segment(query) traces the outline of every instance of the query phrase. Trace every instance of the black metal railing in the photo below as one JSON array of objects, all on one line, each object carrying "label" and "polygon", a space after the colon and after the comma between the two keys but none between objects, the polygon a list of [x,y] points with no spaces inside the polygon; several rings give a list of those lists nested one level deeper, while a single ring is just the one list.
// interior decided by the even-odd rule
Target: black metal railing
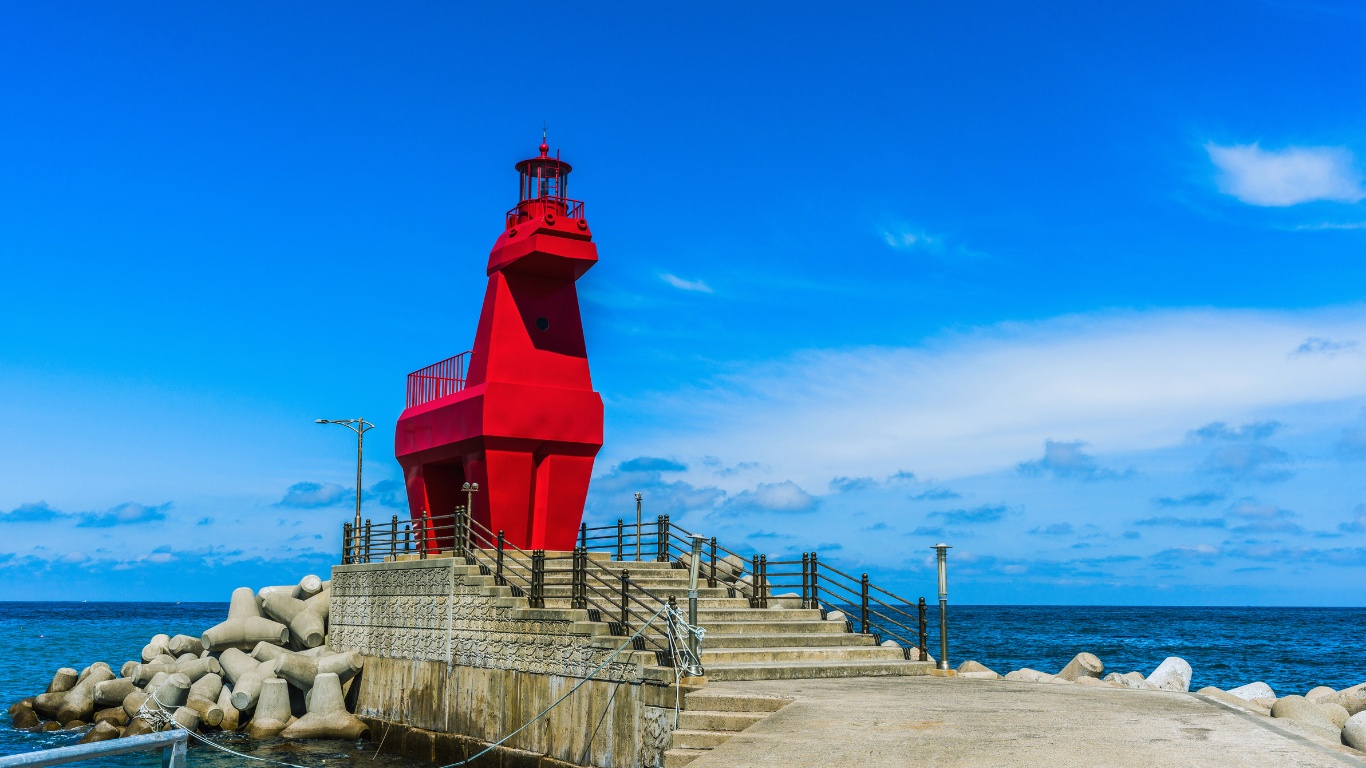
[{"label": "black metal railing", "polygon": [[[802,608],[820,609],[823,617],[835,609],[845,613],[847,631],[871,635],[876,643],[895,640],[908,660],[928,660],[926,602],[923,596],[914,602],[870,582],[866,573],[856,577],[822,560],[817,552],[801,552],[801,559],[778,560],[759,553],[742,554],[719,544],[716,537],[702,538],[698,576],[711,588],[724,585],[732,596],[745,597],[754,608],[768,608],[776,590],[796,592]],[[613,525],[580,528],[580,549],[610,552],[618,561],[634,557],[638,550],[640,559],[675,563],[677,567],[686,567],[693,552],[694,534],[671,522],[667,514],[638,524],[620,519]]]},{"label": "black metal railing", "polygon": [[[504,531],[493,531],[466,513],[465,506],[457,506],[452,514],[433,517],[425,513],[417,521],[400,526],[395,515],[388,526],[375,526],[368,520],[357,530],[349,523],[343,525],[343,564],[379,562],[407,557],[422,559],[439,555],[460,558],[511,591],[514,596],[526,598],[530,608],[546,608],[547,587],[567,588],[569,608],[587,610],[590,620],[608,623],[610,635],[630,637],[658,615],[665,604],[675,605],[675,598],[658,595],[631,577],[629,569],[619,569],[590,558],[587,547],[579,546],[568,552],[526,551],[508,541]],[[657,631],[643,632],[632,641],[634,650],[653,651],[660,666],[673,665],[673,648],[663,622],[656,622]]]}]

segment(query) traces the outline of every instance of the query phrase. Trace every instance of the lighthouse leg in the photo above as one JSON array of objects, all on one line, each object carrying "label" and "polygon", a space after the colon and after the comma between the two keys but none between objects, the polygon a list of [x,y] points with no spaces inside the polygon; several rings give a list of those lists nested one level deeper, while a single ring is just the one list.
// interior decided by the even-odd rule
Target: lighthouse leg
[{"label": "lighthouse leg", "polygon": [[535,548],[559,551],[572,550],[575,546],[593,465],[593,457],[556,454],[541,457],[536,467],[535,498],[531,524],[531,539]]},{"label": "lighthouse leg", "polygon": [[505,533],[507,543],[528,550],[539,546],[532,543],[530,526],[533,495],[534,458],[530,451],[519,451],[486,449],[484,453],[484,469],[487,479],[487,486],[481,485],[481,493],[485,487],[489,506],[489,528],[495,536],[501,530]]}]

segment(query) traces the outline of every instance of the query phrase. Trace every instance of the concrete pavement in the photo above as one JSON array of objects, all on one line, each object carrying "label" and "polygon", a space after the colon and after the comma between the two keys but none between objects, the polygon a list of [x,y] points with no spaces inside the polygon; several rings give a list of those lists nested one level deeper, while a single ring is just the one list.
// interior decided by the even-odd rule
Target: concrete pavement
[{"label": "concrete pavement", "polygon": [[1348,748],[1314,741],[1285,721],[1260,718],[1192,694],[931,677],[890,677],[710,683],[707,693],[733,692],[791,697],[795,701],[693,761],[688,768],[808,767],[815,768],[933,766],[942,768],[1049,767],[1165,768],[1170,767],[1290,768],[1366,766],[1366,758]]}]

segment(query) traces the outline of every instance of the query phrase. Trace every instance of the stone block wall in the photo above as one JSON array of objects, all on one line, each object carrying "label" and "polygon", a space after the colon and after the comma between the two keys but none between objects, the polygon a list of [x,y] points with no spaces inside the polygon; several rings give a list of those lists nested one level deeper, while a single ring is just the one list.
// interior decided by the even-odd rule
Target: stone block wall
[{"label": "stone block wall", "polygon": [[448,557],[333,567],[329,644],[336,650],[356,650],[367,657],[357,696],[357,714],[374,722],[371,735],[378,740],[388,724],[431,732],[434,744],[444,735],[468,738],[446,741],[458,760],[480,743],[492,743],[523,726],[605,663],[579,690],[505,743],[511,751],[545,756],[564,763],[609,768],[662,765],[662,751],[668,748],[673,726],[673,693],[664,678],[645,672],[654,655],[627,650],[607,661],[625,639],[606,635],[606,624],[589,621],[584,610],[532,609],[474,566]]}]

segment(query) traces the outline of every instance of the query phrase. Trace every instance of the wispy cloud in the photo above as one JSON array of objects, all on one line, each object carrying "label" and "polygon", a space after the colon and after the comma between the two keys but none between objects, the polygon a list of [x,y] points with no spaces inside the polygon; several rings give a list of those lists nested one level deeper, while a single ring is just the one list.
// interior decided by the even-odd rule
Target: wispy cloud
[{"label": "wispy cloud", "polygon": [[1083,441],[1056,441],[1049,439],[1044,441],[1044,454],[1041,459],[1024,462],[1018,465],[1018,471],[1027,475],[1036,475],[1051,473],[1054,477],[1089,481],[1117,479],[1128,476],[1131,472],[1120,473],[1100,466],[1095,457],[1086,453],[1082,449],[1088,444]]},{"label": "wispy cloud", "polygon": [[1297,347],[1292,354],[1297,355],[1322,355],[1333,356],[1343,352],[1354,350],[1359,345],[1354,341],[1337,341],[1316,337],[1310,337]]},{"label": "wispy cloud", "polygon": [[1225,526],[1223,518],[1185,518],[1167,515],[1148,518],[1135,521],[1135,525],[1146,526],[1165,526],[1193,528],[1198,527],[1210,527],[1221,528]]},{"label": "wispy cloud", "polygon": [[1344,428],[1335,446],[1335,451],[1339,457],[1347,459],[1361,459],[1366,458],[1366,412],[1363,412],[1357,422]]},{"label": "wispy cloud", "polygon": [[1218,182],[1220,191],[1250,205],[1280,207],[1321,200],[1354,203],[1366,197],[1362,176],[1352,152],[1343,147],[1290,147],[1280,150],[1264,150],[1257,144],[1226,146],[1208,143],[1205,147],[1210,159],[1219,171]]},{"label": "wispy cloud", "polygon": [[320,508],[339,505],[346,503],[354,503],[354,489],[334,483],[300,482],[290,486],[282,499],[278,502],[278,506],[301,508]]},{"label": "wispy cloud", "polygon": [[706,293],[710,294],[715,292],[707,283],[700,279],[694,280],[689,280],[667,273],[661,273],[660,278],[667,284],[677,289],[685,291]]},{"label": "wispy cloud", "polygon": [[1281,425],[1276,422],[1254,422],[1233,429],[1223,422],[1214,422],[1190,433],[1200,442],[1219,443],[1199,468],[1207,474],[1227,476],[1236,479],[1270,482],[1284,480],[1291,476],[1291,457],[1285,451],[1261,442],[1274,434]]},{"label": "wispy cloud", "polygon": [[[1366,392],[1366,354],[1286,356],[1308,338],[1341,339],[1366,338],[1366,306],[1319,312],[1180,311],[1072,316],[1036,324],[1009,324],[941,337],[914,347],[814,350],[717,374],[692,386],[616,405],[638,425],[632,442],[653,455],[718,456],[717,466],[762,456],[772,475],[823,488],[832,477],[878,477],[910,465],[923,475],[947,480],[1012,468],[1061,431],[1084,428],[1088,439],[1115,454],[1179,445],[1193,424],[1305,404],[1338,402]],[[1260,452],[1242,461],[1274,472],[1279,454]],[[1238,457],[1225,455],[1222,467],[1236,467]],[[1215,440],[1213,448],[1235,443]]]},{"label": "wispy cloud", "polygon": [[24,504],[8,512],[0,513],[0,523],[45,523],[61,520],[74,521],[76,528],[104,528],[164,521],[168,510],[173,506],[171,502],[153,506],[132,502],[124,502],[103,511],[66,512],[52,508],[45,502]]},{"label": "wispy cloud", "polygon": [[1190,506],[1206,506],[1222,500],[1226,497],[1225,494],[1215,491],[1203,491],[1176,497],[1164,496],[1154,500],[1157,506],[1163,508],[1170,508]]},{"label": "wispy cloud", "polygon": [[983,505],[969,509],[957,509],[932,512],[928,516],[942,518],[947,524],[975,524],[999,522],[1009,513],[1009,509],[1003,505]]},{"label": "wispy cloud", "polygon": [[817,505],[817,499],[802,489],[793,481],[783,481],[776,483],[762,483],[752,490],[744,491],[738,494],[727,504],[728,508],[748,509],[784,512],[806,512],[814,510]]},{"label": "wispy cloud", "polygon": [[1343,532],[1348,533],[1366,533],[1366,503],[1358,506],[1353,510],[1352,516],[1352,520],[1346,523],[1339,524],[1338,529]]}]

